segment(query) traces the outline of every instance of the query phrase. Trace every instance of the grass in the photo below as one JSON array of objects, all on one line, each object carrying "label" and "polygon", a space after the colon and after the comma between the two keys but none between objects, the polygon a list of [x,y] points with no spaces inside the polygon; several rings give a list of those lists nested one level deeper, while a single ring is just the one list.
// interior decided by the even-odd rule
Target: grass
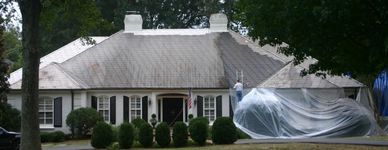
[{"label": "grass", "polygon": [[[274,144],[245,144],[223,145],[212,145],[209,141],[206,146],[196,146],[190,139],[187,146],[182,148],[174,148],[172,142],[169,147],[165,148],[161,148],[155,143],[151,149],[157,148],[163,150],[175,149],[184,150],[216,150],[220,149],[225,150],[236,150],[234,149],[243,150],[292,150],[296,149],[301,150],[360,150],[384,150],[388,149],[388,147],[375,146],[357,145],[333,144],[322,144],[300,143],[296,143]],[[90,140],[72,140],[59,143],[47,143],[43,144],[43,147],[48,148],[53,148],[57,146],[67,146],[86,145],[90,145]],[[375,136],[371,137],[366,137],[344,138],[347,139],[357,139],[373,140],[377,141],[386,140],[388,143],[388,136]],[[139,142],[135,142],[131,149],[148,150],[151,148],[142,148]]]}]

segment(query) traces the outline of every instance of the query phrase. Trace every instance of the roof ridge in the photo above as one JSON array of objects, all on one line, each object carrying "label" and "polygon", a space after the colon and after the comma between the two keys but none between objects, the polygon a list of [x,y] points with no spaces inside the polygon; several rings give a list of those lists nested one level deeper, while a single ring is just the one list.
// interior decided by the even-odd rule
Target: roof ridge
[{"label": "roof ridge", "polygon": [[[279,53],[275,52],[275,53],[264,48],[253,41],[252,40],[252,39],[241,35],[236,32],[232,30],[228,30],[230,34],[231,33],[232,37],[236,38],[237,37],[241,39],[246,40],[248,42],[247,45],[248,46],[255,52],[263,55],[267,55],[267,56],[272,58],[275,57],[279,60],[285,63],[291,62],[288,60],[283,59],[280,55],[279,57]],[[267,54],[263,54],[256,51],[249,46],[252,46],[256,48],[260,48],[259,49],[264,51],[272,55],[273,56],[271,56]]]},{"label": "roof ridge", "polygon": [[65,63],[71,60],[75,57],[80,55],[80,54],[84,53],[92,48],[93,48],[98,45],[100,45],[100,44],[105,42],[112,37],[120,33],[122,33],[123,30],[121,30],[109,36],[105,39],[100,42],[95,44],[81,52],[76,55],[75,55],[72,57],[62,62],[62,63],[60,64]]}]

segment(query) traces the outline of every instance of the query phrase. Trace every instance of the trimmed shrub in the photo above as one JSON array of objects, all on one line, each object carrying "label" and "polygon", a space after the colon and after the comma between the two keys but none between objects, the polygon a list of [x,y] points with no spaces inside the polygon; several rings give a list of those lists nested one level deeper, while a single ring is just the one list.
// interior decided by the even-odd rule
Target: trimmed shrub
[{"label": "trimmed shrub", "polygon": [[168,123],[163,122],[158,125],[157,124],[156,130],[155,139],[159,146],[160,145],[162,147],[166,147],[170,144],[171,140],[170,133],[170,129],[168,125],[166,124]]},{"label": "trimmed shrub", "polygon": [[188,133],[186,124],[182,122],[179,122],[175,123],[173,130],[173,138],[174,146],[177,147],[181,147],[187,145],[188,137]]},{"label": "trimmed shrub", "polygon": [[146,122],[146,121],[140,118],[137,118],[131,121],[131,122],[134,126],[136,128],[140,128],[141,125],[148,122]]},{"label": "trimmed shrub", "polygon": [[82,136],[86,137],[85,136],[90,133],[91,129],[95,126],[98,121],[103,121],[103,118],[95,109],[91,108],[80,108],[70,112],[66,119],[66,124],[70,127],[71,133],[72,131],[73,136],[78,136],[76,137]]},{"label": "trimmed shrub", "polygon": [[206,118],[204,120],[203,117],[197,117],[199,118],[195,118],[190,121],[189,130],[191,138],[196,144],[201,146],[206,144],[206,141],[208,133],[209,128],[208,121]]},{"label": "trimmed shrub", "polygon": [[144,147],[151,147],[153,144],[153,127],[152,129],[151,125],[147,124],[142,124],[139,129],[139,143]]},{"label": "trimmed shrub", "polygon": [[134,128],[131,124],[127,123],[124,123],[120,125],[118,139],[120,148],[122,149],[126,149],[130,148],[133,144],[134,136]]},{"label": "trimmed shrub", "polygon": [[0,119],[1,127],[9,131],[20,131],[21,121],[21,116],[20,111],[14,108],[9,104],[0,102]]},{"label": "trimmed shrub", "polygon": [[189,122],[189,126],[192,122],[199,122],[197,121],[204,122],[205,124],[209,124],[209,120],[207,118],[203,117],[198,117],[193,119],[192,118]]},{"label": "trimmed shrub", "polygon": [[52,137],[50,133],[48,132],[41,132],[40,135],[41,141],[42,143],[51,142],[52,141]]},{"label": "trimmed shrub", "polygon": [[218,144],[230,144],[234,143],[237,139],[238,135],[237,134],[237,129],[232,120],[230,117],[219,117],[221,118],[217,118],[213,124],[212,129],[212,139],[213,143]]},{"label": "trimmed shrub", "polygon": [[104,122],[98,122],[94,128],[93,129],[91,140],[91,145],[95,148],[105,148],[112,144],[113,140],[113,134],[112,127],[108,124]]},{"label": "trimmed shrub", "polygon": [[61,131],[57,131],[53,132],[42,132],[40,133],[41,141],[42,143],[51,142],[61,142],[65,141],[65,134]]},{"label": "trimmed shrub", "polygon": [[51,133],[52,135],[52,142],[61,142],[65,141],[65,136],[64,132],[60,131],[56,131]]}]

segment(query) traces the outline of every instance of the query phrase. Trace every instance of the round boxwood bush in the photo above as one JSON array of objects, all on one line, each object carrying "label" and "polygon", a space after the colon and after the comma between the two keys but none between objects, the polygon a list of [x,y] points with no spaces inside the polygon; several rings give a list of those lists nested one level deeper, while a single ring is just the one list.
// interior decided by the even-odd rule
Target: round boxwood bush
[{"label": "round boxwood bush", "polygon": [[174,146],[177,147],[181,147],[187,145],[188,137],[188,133],[186,124],[182,122],[179,122],[175,123],[173,130],[173,138]]},{"label": "round boxwood bush", "polygon": [[139,129],[139,143],[144,147],[151,147],[153,144],[153,127],[152,129],[151,125],[147,124],[142,124]]},{"label": "round boxwood bush", "polygon": [[94,109],[92,108],[78,108],[80,109],[76,109],[70,112],[66,119],[66,124],[70,127],[71,133],[72,131],[73,136],[78,136],[76,137],[82,136],[86,136],[96,124],[98,122],[103,120],[102,116]]},{"label": "round boxwood bush", "polygon": [[195,118],[190,121],[189,130],[191,138],[196,144],[201,146],[204,145],[205,145],[208,133],[209,126],[208,125],[208,121],[206,118],[204,119],[201,117],[197,118]]},{"label": "round boxwood bush", "polygon": [[212,129],[212,139],[213,143],[218,144],[230,144],[234,143],[237,139],[238,135],[237,134],[237,129],[233,122],[231,118],[227,117],[219,117],[221,118],[217,118],[213,124]]},{"label": "round boxwood bush", "polygon": [[52,135],[52,142],[61,142],[65,141],[65,136],[64,132],[60,131],[56,131],[51,133]]},{"label": "round boxwood bush", "polygon": [[113,134],[112,127],[108,124],[104,122],[98,122],[94,128],[93,129],[91,140],[91,145],[95,148],[105,148],[112,144],[113,140]]},{"label": "round boxwood bush", "polygon": [[168,125],[166,124],[168,123],[163,122],[158,125],[157,124],[156,130],[155,139],[159,146],[160,144],[160,147],[167,147],[170,143],[171,139],[170,134],[170,129]]},{"label": "round boxwood bush", "polygon": [[134,135],[134,126],[133,128],[132,124],[126,123],[124,123],[120,125],[118,136],[118,140],[120,148],[124,149],[128,149],[129,148],[133,145]]},{"label": "round boxwood bush", "polygon": [[146,121],[140,118],[137,118],[131,121],[131,122],[134,126],[136,128],[140,128],[141,125],[148,122],[146,122]]}]

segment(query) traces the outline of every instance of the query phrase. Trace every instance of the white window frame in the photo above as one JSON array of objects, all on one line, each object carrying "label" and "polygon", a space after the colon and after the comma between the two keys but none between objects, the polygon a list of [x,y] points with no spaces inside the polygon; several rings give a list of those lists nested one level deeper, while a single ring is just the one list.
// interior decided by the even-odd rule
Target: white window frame
[{"label": "white window frame", "polygon": [[[105,95],[100,95],[102,96],[98,96],[97,101],[97,111],[100,113],[103,118],[105,122],[110,122],[110,101],[109,96]],[[106,116],[105,116],[104,112],[106,111],[108,112]],[[103,107],[100,107],[101,106]]]},{"label": "white window frame", "polygon": [[[39,111],[38,109],[39,114],[38,119],[39,117],[39,125],[43,127],[49,127],[53,126],[54,120],[54,101],[52,97],[44,96],[39,98]],[[51,118],[49,117],[48,116],[49,113],[51,113]],[[51,120],[51,123],[47,123],[48,121],[46,120]],[[43,119],[43,123],[41,123],[40,119]],[[39,115],[42,113],[43,113],[43,116]],[[51,108],[50,106],[51,104]]]},{"label": "white window frame", "polygon": [[[216,119],[216,97],[211,95],[206,95],[208,96],[204,96],[203,107],[203,117],[207,118],[209,121],[209,123],[214,122]],[[210,101],[213,101],[213,106],[211,109],[211,103]],[[206,111],[208,111],[209,112],[207,116]],[[208,101],[210,102],[206,103],[207,99]],[[212,115],[211,112],[211,111],[213,111]],[[213,116],[213,118],[210,117]]]},{"label": "white window frame", "polygon": [[[142,118],[142,100],[141,96],[137,95],[132,95],[131,97],[130,95],[129,101],[130,105],[129,103],[129,113],[130,119],[131,121],[137,118]],[[135,115],[132,115],[132,111],[135,111],[136,112]],[[136,100],[139,100],[139,105],[138,105],[137,104]],[[137,113],[137,112],[140,112],[138,116]],[[133,106],[134,106],[136,107],[132,107]],[[138,106],[140,106],[138,107],[136,106]]]}]

